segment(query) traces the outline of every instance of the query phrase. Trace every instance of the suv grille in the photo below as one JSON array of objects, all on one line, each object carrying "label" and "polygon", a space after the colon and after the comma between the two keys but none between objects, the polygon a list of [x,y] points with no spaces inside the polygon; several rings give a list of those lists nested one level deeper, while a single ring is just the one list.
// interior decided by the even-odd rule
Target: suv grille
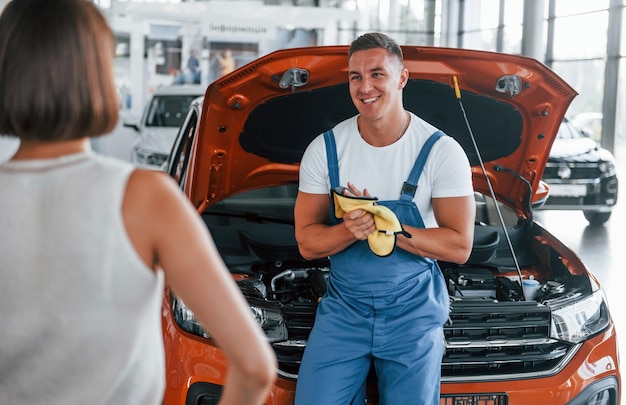
[{"label": "suv grille", "polygon": [[450,320],[444,327],[444,333],[446,340],[446,351],[442,366],[442,377],[461,378],[484,376],[497,371],[498,375],[549,372],[557,367],[573,345],[550,339],[551,312],[548,306],[538,305],[534,301],[498,302],[478,300],[452,302]]},{"label": "suv grille", "polygon": [[[452,302],[450,320],[445,326],[446,350],[442,365],[442,379],[465,379],[476,377],[483,379],[496,371],[500,379],[507,375],[531,373],[536,376],[538,374],[548,374],[560,365],[574,346],[550,338],[551,313],[549,307],[530,302],[494,302],[477,299]],[[315,318],[315,303],[294,303],[283,307],[285,320],[290,340],[286,342],[280,342],[273,345],[278,360],[280,373],[283,377],[296,378],[306,342]]]},{"label": "suv grille", "polygon": [[[599,178],[604,174],[600,170],[597,162],[591,163],[583,163],[579,162],[575,163],[569,163],[547,162],[542,178],[545,180],[553,179],[566,180],[587,180]],[[560,169],[565,167],[570,168],[569,177],[563,179],[559,173]]]}]

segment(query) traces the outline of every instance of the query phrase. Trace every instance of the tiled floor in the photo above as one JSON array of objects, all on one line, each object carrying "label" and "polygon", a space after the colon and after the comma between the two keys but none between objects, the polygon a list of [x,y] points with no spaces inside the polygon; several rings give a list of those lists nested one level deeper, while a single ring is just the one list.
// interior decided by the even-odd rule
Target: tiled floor
[{"label": "tiled floor", "polygon": [[[607,295],[611,313],[616,324],[620,349],[620,353],[626,353],[626,305],[624,305],[626,290],[626,245],[624,241],[626,234],[626,188],[622,187],[626,184],[626,144],[616,150],[615,154],[618,162],[618,177],[621,182],[621,194],[618,198],[618,202],[609,221],[599,228],[590,226],[580,211],[538,211],[534,218],[579,255],[588,268],[596,275]],[[622,362],[621,367],[623,373],[626,369],[626,362]],[[626,404],[626,396],[622,393],[622,404]],[[622,251],[625,255],[621,256]]]}]

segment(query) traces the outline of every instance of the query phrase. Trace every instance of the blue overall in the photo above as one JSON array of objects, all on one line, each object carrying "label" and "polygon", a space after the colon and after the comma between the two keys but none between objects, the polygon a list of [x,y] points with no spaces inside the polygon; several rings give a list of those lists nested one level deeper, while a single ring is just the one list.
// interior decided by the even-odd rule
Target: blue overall
[{"label": "blue overall", "polygon": [[[384,257],[373,255],[366,241],[358,241],[345,250],[332,256],[328,290],[319,304],[314,327],[309,338],[300,369],[296,393],[296,405],[315,404],[341,405],[346,404],[365,404],[365,381],[373,359],[379,382],[380,403],[389,405],[402,404],[439,405],[440,370],[444,347],[443,326],[449,315],[449,298],[443,277],[435,260],[415,255],[400,249],[394,249],[391,255]],[[403,224],[424,228],[423,220],[413,199],[419,177],[432,146],[443,134],[439,131],[430,137],[420,152],[408,179],[402,188],[400,199],[377,202],[392,209]],[[331,189],[339,185],[339,178],[336,148],[332,130],[325,133]],[[330,215],[331,222],[335,222],[334,215]]]}]

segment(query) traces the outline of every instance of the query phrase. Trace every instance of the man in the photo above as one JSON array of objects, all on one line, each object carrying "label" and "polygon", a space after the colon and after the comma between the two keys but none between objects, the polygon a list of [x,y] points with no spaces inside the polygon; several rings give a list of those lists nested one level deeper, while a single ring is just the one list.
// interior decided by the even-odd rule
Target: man
[{"label": "man", "polygon": [[[475,213],[470,165],[464,151],[455,140],[403,108],[402,94],[409,77],[400,47],[390,38],[380,33],[368,33],[356,39],[350,46],[348,58],[350,96],[359,114],[340,123],[327,133],[316,138],[307,149],[301,162],[299,190],[295,206],[296,237],[301,254],[308,259],[330,257],[331,263],[328,291],[321,301],[300,369],[295,404],[364,404],[364,382],[373,360],[378,378],[381,404],[438,404],[441,361],[444,349],[443,326],[448,317],[449,299],[446,286],[435,260],[464,263],[471,251]],[[384,257],[372,253],[367,241],[368,236],[377,231],[373,214],[364,208],[346,212],[338,223],[333,223],[329,190],[345,185],[344,194],[352,197],[377,196],[378,204],[386,206],[395,213],[405,232],[397,234],[393,251]]]},{"label": "man", "polygon": [[189,82],[199,84],[201,79],[200,74],[200,66],[196,51],[195,50],[191,50],[189,58],[187,64],[188,73],[190,77]]},{"label": "man", "polygon": [[220,65],[220,75],[223,76],[230,73],[236,69],[236,62],[234,58],[230,49],[226,49],[223,54],[223,57],[219,52],[215,55]]}]

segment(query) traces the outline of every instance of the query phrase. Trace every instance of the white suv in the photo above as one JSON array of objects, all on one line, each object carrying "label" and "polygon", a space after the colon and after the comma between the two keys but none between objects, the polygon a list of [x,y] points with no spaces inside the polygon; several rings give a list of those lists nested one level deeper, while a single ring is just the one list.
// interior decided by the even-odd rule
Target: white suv
[{"label": "white suv", "polygon": [[172,145],[187,109],[194,99],[205,94],[206,86],[198,85],[171,85],[158,88],[147,103],[144,109],[140,122],[124,122],[124,126],[134,129],[138,134],[132,145],[131,161],[139,166],[158,170],[168,157]]}]

